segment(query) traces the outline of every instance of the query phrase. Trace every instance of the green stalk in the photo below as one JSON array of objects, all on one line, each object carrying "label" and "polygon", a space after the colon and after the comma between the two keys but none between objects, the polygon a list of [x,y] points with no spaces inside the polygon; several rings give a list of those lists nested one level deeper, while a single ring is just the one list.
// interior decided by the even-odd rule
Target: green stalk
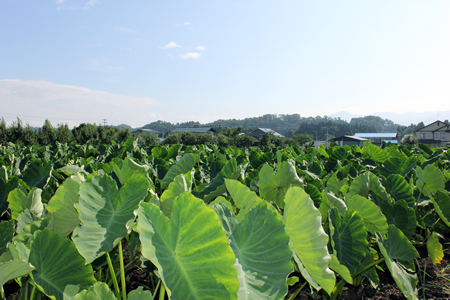
[{"label": "green stalk", "polygon": [[28,278],[25,282],[25,294],[24,299],[28,299]]},{"label": "green stalk", "polygon": [[29,299],[34,300],[34,297],[36,288],[36,284],[35,282],[32,290],[31,297],[31,298]]},{"label": "green stalk", "polygon": [[294,300],[296,297],[305,286],[306,286],[307,282],[306,280],[303,285],[293,294],[292,295],[289,299],[290,300]]},{"label": "green stalk", "polygon": [[123,299],[125,300],[127,299],[126,290],[125,271],[123,257],[122,242],[120,241],[118,245],[119,253],[120,264],[121,276],[121,280]]},{"label": "green stalk", "polygon": [[5,299],[3,287],[2,285],[0,288],[0,299]]},{"label": "green stalk", "polygon": [[[345,286],[346,282],[344,279],[341,279],[337,285],[335,287],[332,292],[330,296],[330,300],[335,300],[343,287]],[[379,264],[382,262],[384,262],[385,258],[384,257],[368,265],[363,269],[355,273],[352,277],[353,278],[354,278],[362,273]]]},{"label": "green stalk", "polygon": [[165,298],[165,286],[163,282],[161,281],[160,291],[159,296],[159,300],[164,300]]},{"label": "green stalk", "polygon": [[115,272],[111,261],[110,256],[108,252],[106,252],[106,255],[109,268],[114,285],[115,291],[116,296],[118,300],[121,300],[120,292],[118,284],[117,279],[115,276]]},{"label": "green stalk", "polygon": [[[155,299],[156,293],[160,284],[161,284],[161,278],[158,282],[158,283],[155,289],[154,290],[152,297],[153,295],[153,299]],[[153,284],[153,279],[152,282]]]}]

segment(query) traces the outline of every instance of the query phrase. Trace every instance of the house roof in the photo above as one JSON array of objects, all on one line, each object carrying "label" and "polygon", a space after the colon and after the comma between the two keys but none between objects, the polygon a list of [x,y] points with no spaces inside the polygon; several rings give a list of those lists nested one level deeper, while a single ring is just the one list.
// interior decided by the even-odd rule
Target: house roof
[{"label": "house roof", "polygon": [[277,132],[272,129],[268,128],[257,128],[257,129],[249,133],[250,136],[253,132],[254,132],[259,130],[265,133],[269,133],[275,136],[280,137],[284,137],[284,136]]},{"label": "house roof", "polygon": [[372,138],[395,138],[397,137],[397,133],[355,133],[354,135],[355,137]]},{"label": "house roof", "polygon": [[345,135],[343,136],[334,138],[332,141],[368,141],[368,139],[367,138],[363,138],[354,136]]},{"label": "house roof", "polygon": [[134,129],[130,132],[135,132],[139,131],[153,133],[159,133],[159,131],[157,131],[150,129],[136,128],[138,129]]},{"label": "house roof", "polygon": [[432,132],[437,131],[447,126],[450,126],[450,124],[444,122],[439,120],[436,121],[431,123],[417,130],[414,131],[416,132],[423,131],[425,128],[425,132],[427,128],[435,124],[436,123],[438,123],[438,126],[441,126],[436,129]]},{"label": "house roof", "polygon": [[183,132],[188,132],[201,133],[205,133],[212,132],[216,133],[216,132],[213,128],[209,127],[207,128],[177,128],[171,131],[172,133]]}]

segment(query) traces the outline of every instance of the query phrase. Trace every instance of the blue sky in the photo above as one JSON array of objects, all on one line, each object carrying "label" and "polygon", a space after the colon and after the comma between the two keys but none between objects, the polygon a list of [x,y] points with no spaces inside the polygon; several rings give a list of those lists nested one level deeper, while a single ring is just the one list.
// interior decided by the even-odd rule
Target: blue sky
[{"label": "blue sky", "polygon": [[83,122],[99,123],[105,118],[109,124],[117,125],[123,123],[138,127],[160,119],[172,122],[193,121],[208,122],[218,119],[243,118],[271,113],[286,114],[298,113],[302,116],[330,115],[342,111],[365,115],[385,111],[400,113],[450,110],[450,1],[381,0],[377,1],[299,1],[214,1],[187,1],[23,0],[0,0],[0,114],[9,124],[16,116],[33,126],[41,126],[47,117],[54,125],[63,122],[73,126]]}]

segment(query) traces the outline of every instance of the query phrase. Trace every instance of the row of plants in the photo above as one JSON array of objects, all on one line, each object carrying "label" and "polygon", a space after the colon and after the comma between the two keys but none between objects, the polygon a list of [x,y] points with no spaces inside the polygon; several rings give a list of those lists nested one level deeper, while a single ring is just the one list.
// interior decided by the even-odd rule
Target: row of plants
[{"label": "row of plants", "polygon": [[[294,147],[224,148],[213,145],[141,147],[138,140],[131,138],[123,144],[109,145],[89,142],[82,145],[57,143],[52,147],[26,147],[9,144],[0,148],[0,287],[15,282],[19,284],[21,299],[39,299],[43,295],[56,299],[236,299],[283,299],[290,285],[302,279],[309,285],[314,297],[321,295],[323,299],[336,299],[344,287],[368,282],[375,287],[380,283],[379,272],[390,274],[407,299],[418,299],[418,280],[414,260],[419,257],[417,247],[425,247],[434,264],[443,259],[445,240],[450,228],[450,155],[447,149],[385,145],[381,148],[368,143],[363,147],[298,148]],[[124,256],[148,271],[151,277],[151,285],[127,291]],[[305,285],[292,294],[292,300]]]}]

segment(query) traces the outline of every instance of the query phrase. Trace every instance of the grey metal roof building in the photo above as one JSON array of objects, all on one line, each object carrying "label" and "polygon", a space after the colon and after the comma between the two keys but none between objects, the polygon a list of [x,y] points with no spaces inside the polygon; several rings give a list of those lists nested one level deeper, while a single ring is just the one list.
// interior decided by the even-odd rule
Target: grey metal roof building
[{"label": "grey metal roof building", "polygon": [[273,135],[277,137],[283,137],[284,139],[284,136],[277,132],[269,128],[259,128],[247,134],[250,136],[251,136],[256,139],[260,139],[263,135],[264,133],[268,133]]},{"label": "grey metal roof building", "polygon": [[365,138],[369,140],[372,144],[380,146],[381,145],[383,141],[387,143],[397,144],[398,143],[397,138],[397,133],[355,133],[354,136],[356,137]]},{"label": "grey metal roof building", "polygon": [[341,147],[345,145],[351,146],[354,145],[362,146],[366,141],[369,141],[369,139],[355,136],[344,135],[344,136],[334,138],[334,139],[331,140],[336,143]]},{"label": "grey metal roof building", "polygon": [[149,129],[137,128],[138,129],[134,129],[130,132],[145,132],[158,134],[160,132],[158,131],[157,131]]},{"label": "grey metal roof building", "polygon": [[397,133],[355,133],[354,135],[355,137],[370,138],[391,138],[393,139],[397,137]]},{"label": "grey metal roof building", "polygon": [[177,128],[171,131],[171,133],[192,132],[193,133],[208,133],[215,134],[217,133],[213,128],[209,127],[210,128]]}]

